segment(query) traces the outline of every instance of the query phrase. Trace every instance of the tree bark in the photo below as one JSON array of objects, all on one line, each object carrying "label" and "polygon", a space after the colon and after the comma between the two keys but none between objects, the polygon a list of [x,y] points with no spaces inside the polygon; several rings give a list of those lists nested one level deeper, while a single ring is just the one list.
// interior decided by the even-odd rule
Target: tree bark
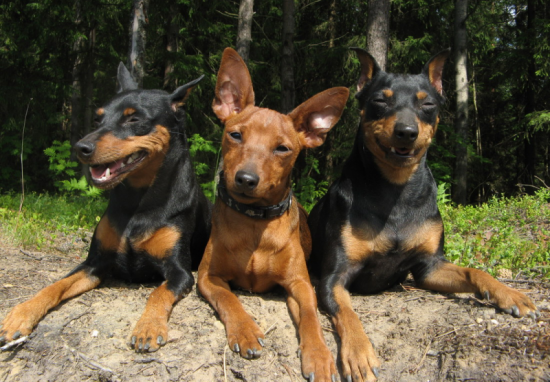
[{"label": "tree bark", "polygon": [[[527,5],[527,38],[528,60],[525,102],[525,115],[529,114],[535,111],[535,107],[536,101],[535,97],[536,93],[532,85],[537,83],[536,75],[535,56],[535,40],[536,36],[534,23],[535,19],[535,0],[528,0]],[[531,185],[535,184],[536,167],[537,133],[530,134],[526,129],[524,148],[525,172],[523,183]],[[533,193],[535,189],[531,187],[528,187],[524,190],[529,193]]]},{"label": "tree bark", "polygon": [[366,43],[368,52],[374,57],[382,70],[386,70],[387,54],[388,50],[389,38],[390,5],[390,0],[369,0],[368,3]]},{"label": "tree bark", "polygon": [[[72,84],[71,107],[71,117],[70,138],[71,148],[82,138],[82,124],[83,120],[82,105],[82,95],[84,52],[85,39],[82,36],[82,7],[81,0],[75,0],[75,24],[79,35],[73,44],[73,51],[75,55],[75,59],[72,70]],[[72,149],[70,159],[73,161],[77,161],[76,152]]]},{"label": "tree bark", "polygon": [[455,42],[456,91],[457,95],[456,103],[455,130],[458,140],[455,151],[456,158],[455,171],[455,186],[453,194],[453,201],[458,204],[467,204],[467,182],[468,160],[467,146],[469,125],[468,112],[468,92],[467,59],[467,34],[466,23],[468,4],[468,0],[456,0],[455,5],[455,22],[454,26]]},{"label": "tree bark", "polygon": [[174,70],[173,55],[177,52],[178,48],[178,26],[174,20],[176,13],[178,10],[177,4],[174,2],[170,2],[170,10],[167,21],[168,25],[168,28],[166,32],[166,44],[167,58],[165,66],[163,85],[163,89],[169,89],[177,87],[172,82],[172,74]]},{"label": "tree bark", "polygon": [[248,64],[251,40],[252,40],[251,33],[254,0],[241,0],[239,8],[238,24],[238,28],[236,46],[236,50],[242,58],[246,64]]},{"label": "tree bark", "polygon": [[295,29],[295,7],[294,0],[283,0],[283,41],[281,67],[281,79],[282,89],[281,112],[286,114],[293,110],[295,103],[294,63],[294,49],[293,40]]},{"label": "tree bark", "polygon": [[128,57],[128,68],[134,79],[140,88],[143,86],[143,79],[145,72],[145,57],[146,35],[146,29],[148,22],[147,13],[149,2],[149,0],[134,0],[131,15],[129,33],[130,39]]}]

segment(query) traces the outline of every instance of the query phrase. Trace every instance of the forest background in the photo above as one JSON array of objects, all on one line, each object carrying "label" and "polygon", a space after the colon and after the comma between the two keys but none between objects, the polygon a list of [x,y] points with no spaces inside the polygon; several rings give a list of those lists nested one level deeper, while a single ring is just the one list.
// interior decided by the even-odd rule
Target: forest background
[{"label": "forest background", "polygon": [[[23,177],[26,191],[91,193],[69,147],[93,129],[94,111],[115,94],[116,68],[121,61],[134,68],[142,87],[171,90],[204,74],[205,78],[194,90],[187,104],[187,128],[200,181],[210,198],[219,156],[222,126],[211,110],[217,71],[224,47],[237,47],[247,60],[254,85],[257,105],[286,112],[320,91],[335,86],[348,86],[355,93],[360,64],[350,47],[372,48],[376,38],[384,45],[385,71],[418,73],[432,55],[449,46],[454,51],[444,70],[444,91],[447,98],[434,144],[427,157],[441,192],[448,192],[457,203],[478,204],[498,195],[515,196],[550,185],[549,161],[550,99],[550,3],[543,0],[452,1],[430,0],[343,0],[284,0],[280,1],[162,0],[43,0],[34,2],[20,0],[2,2],[0,12],[0,193],[21,192]],[[358,122],[357,103],[352,95],[343,116],[321,148],[302,152],[293,175],[295,191],[305,205],[310,207],[336,178],[351,148]],[[142,47],[140,62],[130,61],[132,25],[138,26]],[[366,37],[374,29],[383,32],[376,37]],[[381,11],[382,22],[370,17]],[[467,99],[460,98],[461,80]],[[460,65],[467,71],[459,77]],[[462,43],[456,38],[465,32]]]}]

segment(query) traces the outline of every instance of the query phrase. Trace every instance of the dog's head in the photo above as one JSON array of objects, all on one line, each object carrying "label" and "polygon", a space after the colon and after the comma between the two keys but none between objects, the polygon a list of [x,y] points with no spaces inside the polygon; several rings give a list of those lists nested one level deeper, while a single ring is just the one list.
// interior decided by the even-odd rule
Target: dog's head
[{"label": "dog's head", "polygon": [[269,109],[256,107],[254,103],[254,92],[251,79],[246,65],[238,53],[229,47],[224,51],[218,75],[212,108],[225,127],[222,143],[223,167],[227,190],[234,199],[244,204],[269,205],[278,203],[284,198],[290,187],[290,174],[299,152],[304,148],[311,148],[319,146],[325,141],[327,133],[338,122],[350,92],[345,88],[332,88],[318,94],[303,103],[287,115]]},{"label": "dog's head", "polygon": [[79,160],[90,167],[91,182],[96,186],[105,189],[112,188],[127,178],[130,186],[138,188],[150,186],[169,147],[172,134],[179,134],[185,115],[183,107],[193,87],[203,78],[201,77],[181,87],[171,94],[158,90],[140,90],[126,67],[121,62],[118,69],[118,94],[110,101],[96,111],[96,119],[97,129],[76,143],[75,148]]},{"label": "dog's head", "polygon": [[439,111],[444,101],[442,86],[442,77],[443,67],[450,51],[445,50],[431,58],[418,75],[397,75],[382,71],[372,56],[362,49],[352,48],[357,54],[361,64],[361,73],[357,86],[356,98],[360,101],[361,117],[361,126],[365,146],[375,157],[379,166],[386,168],[385,175],[396,184],[408,180],[409,170],[414,169],[425,154],[436,132],[439,119]]}]

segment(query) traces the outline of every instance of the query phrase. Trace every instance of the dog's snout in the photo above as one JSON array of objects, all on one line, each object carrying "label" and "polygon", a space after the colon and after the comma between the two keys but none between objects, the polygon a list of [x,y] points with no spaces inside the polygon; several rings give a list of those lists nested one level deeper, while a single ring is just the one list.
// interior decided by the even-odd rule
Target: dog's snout
[{"label": "dog's snout", "polygon": [[243,191],[250,191],[254,190],[257,186],[260,180],[258,175],[254,173],[246,171],[241,170],[236,173],[235,178],[235,182],[238,188],[239,188]]},{"label": "dog's snout", "polygon": [[404,124],[397,124],[394,129],[394,136],[405,143],[413,142],[417,139],[418,135],[418,128],[416,125]]},{"label": "dog's snout", "polygon": [[92,142],[87,141],[83,141],[81,140],[75,144],[75,150],[77,151],[78,155],[84,158],[90,157],[94,152],[95,150],[95,144]]}]

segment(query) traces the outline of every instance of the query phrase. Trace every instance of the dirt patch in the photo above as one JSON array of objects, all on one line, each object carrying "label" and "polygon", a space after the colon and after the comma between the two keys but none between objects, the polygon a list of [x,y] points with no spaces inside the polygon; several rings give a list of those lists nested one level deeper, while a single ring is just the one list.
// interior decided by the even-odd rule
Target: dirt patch
[{"label": "dirt patch", "polygon": [[[156,353],[137,354],[127,348],[128,339],[145,306],[146,300],[155,285],[130,285],[109,280],[98,288],[66,302],[50,312],[39,324],[28,341],[11,351],[0,353],[0,381],[279,381],[301,381],[297,334],[285,304],[285,296],[281,293],[257,295],[237,291],[240,300],[266,333],[266,347],[261,357],[253,361],[244,360],[227,348],[224,327],[208,303],[198,295],[196,289],[176,305],[170,320],[169,343]],[[550,288],[548,281],[508,284],[529,295],[543,314],[537,322],[527,318],[515,319],[468,295],[444,295],[415,289],[410,282],[376,296],[354,296],[352,302],[382,362],[380,381],[550,381]],[[4,317],[13,306],[29,298],[40,289],[62,277],[82,260],[78,256],[85,256],[87,238],[61,237],[56,250],[45,252],[23,252],[0,242],[0,317]],[[328,345],[336,358],[338,339],[328,318],[321,314],[320,318]]]}]

